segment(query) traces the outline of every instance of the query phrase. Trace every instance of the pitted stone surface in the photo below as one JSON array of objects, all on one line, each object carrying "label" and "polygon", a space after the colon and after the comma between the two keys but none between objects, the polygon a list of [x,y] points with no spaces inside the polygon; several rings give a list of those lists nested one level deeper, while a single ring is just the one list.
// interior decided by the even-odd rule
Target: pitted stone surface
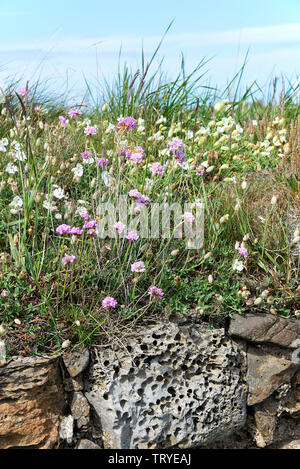
[{"label": "pitted stone surface", "polygon": [[135,329],[133,336],[128,336],[126,344],[96,350],[98,356],[89,370],[85,394],[101,420],[105,448],[126,448],[133,449],[154,447],[159,448],[174,446],[181,448],[193,447],[227,437],[245,424],[246,414],[246,396],[242,373],[242,357],[235,343],[225,337],[224,329],[212,330],[204,325],[179,326],[170,322],[142,329]]}]

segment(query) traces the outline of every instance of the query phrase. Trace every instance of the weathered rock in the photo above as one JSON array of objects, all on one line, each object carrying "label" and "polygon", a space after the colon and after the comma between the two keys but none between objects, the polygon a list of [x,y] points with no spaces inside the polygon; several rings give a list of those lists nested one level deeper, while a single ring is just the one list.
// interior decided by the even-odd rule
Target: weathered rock
[{"label": "weathered rock", "polygon": [[295,341],[300,338],[300,320],[291,320],[285,319],[269,314],[254,314],[250,313],[243,316],[238,314],[234,314],[229,326],[229,335],[256,343],[270,343],[284,347],[295,348]]},{"label": "weathered rock", "polygon": [[72,415],[68,415],[61,418],[59,429],[59,438],[66,441],[70,444],[71,443],[73,439],[74,427],[74,419]]},{"label": "weathered rock", "polygon": [[16,447],[32,447],[45,449],[54,447],[58,439],[59,417],[62,413],[64,405],[64,395],[58,361],[56,358],[51,359],[39,358],[29,358],[17,357],[0,367],[0,449],[4,449]]},{"label": "weathered rock", "polygon": [[78,349],[68,352],[63,355],[63,360],[66,367],[71,377],[73,378],[77,377],[80,373],[84,371],[87,366],[89,362],[89,351],[86,349]]},{"label": "weathered rock", "polygon": [[177,446],[183,448],[193,447],[227,437],[244,425],[246,417],[246,395],[241,370],[241,355],[236,344],[226,337],[223,329],[213,330],[204,325],[180,326],[170,323],[163,323],[160,327],[154,326],[143,329],[136,328],[133,334],[127,338],[127,350],[117,344],[108,349],[102,349],[89,371],[85,394],[102,422],[104,447],[117,449],[122,448],[129,448],[133,449],[154,447],[159,448]]},{"label": "weathered rock", "polygon": [[2,340],[0,340],[0,365],[4,365],[6,362],[6,346],[4,341]]},{"label": "weathered rock", "polygon": [[299,369],[299,365],[293,363],[288,355],[277,350],[276,355],[274,349],[272,349],[272,354],[266,346],[259,346],[255,347],[249,344],[247,356],[247,373],[248,395],[248,405],[258,404],[268,397],[283,384],[288,383]]},{"label": "weathered rock", "polygon": [[91,449],[89,450],[101,449],[100,446],[99,446],[90,440],[86,439],[81,439],[77,447],[77,449],[86,449],[84,450]]},{"label": "weathered rock", "polygon": [[80,428],[87,425],[89,421],[90,406],[87,400],[81,392],[74,392],[74,393],[71,405],[71,411],[72,415],[77,422],[78,429],[79,428]]}]

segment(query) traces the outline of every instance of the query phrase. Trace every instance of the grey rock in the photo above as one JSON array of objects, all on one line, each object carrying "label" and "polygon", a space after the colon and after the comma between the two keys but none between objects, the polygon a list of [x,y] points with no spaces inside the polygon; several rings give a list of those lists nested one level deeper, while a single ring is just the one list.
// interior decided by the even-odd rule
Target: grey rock
[{"label": "grey rock", "polygon": [[89,362],[89,351],[86,349],[78,349],[68,352],[63,355],[63,360],[66,367],[71,377],[74,378],[84,371],[87,366]]},{"label": "grey rock", "polygon": [[256,347],[249,344],[247,356],[247,374],[248,396],[248,405],[251,406],[259,403],[268,397],[283,384],[288,384],[299,369],[299,365],[292,362],[288,353],[284,353],[279,350],[275,353],[275,349],[269,350],[268,346],[260,346]]},{"label": "grey rock", "polygon": [[86,386],[86,396],[100,418],[103,431],[104,448],[123,449],[160,448],[176,446],[182,448],[193,447],[227,437],[244,426],[246,418],[246,396],[242,373],[242,357],[236,344],[226,337],[223,329],[213,330],[204,325],[182,326],[170,323],[162,323],[160,327],[136,328],[132,334],[127,337],[126,346],[116,344],[99,352],[98,357],[89,369]]},{"label": "grey rock", "polygon": [[93,450],[97,449],[101,449],[100,446],[99,446],[90,440],[86,439],[81,439],[77,447],[77,449],[89,449]]},{"label": "grey rock", "polygon": [[296,348],[295,342],[300,336],[300,320],[291,320],[278,317],[271,314],[256,314],[250,313],[243,316],[238,314],[234,314],[229,326],[229,335],[235,337],[256,343],[270,343],[272,344],[290,348]]},{"label": "grey rock", "polygon": [[74,392],[72,401],[71,406],[71,411],[72,415],[77,422],[78,429],[79,428],[80,428],[87,425],[89,421],[90,406],[87,400],[81,392]]},{"label": "grey rock", "polygon": [[61,418],[59,429],[59,435],[60,439],[65,440],[70,444],[72,443],[74,428],[74,419],[72,415],[70,415]]}]

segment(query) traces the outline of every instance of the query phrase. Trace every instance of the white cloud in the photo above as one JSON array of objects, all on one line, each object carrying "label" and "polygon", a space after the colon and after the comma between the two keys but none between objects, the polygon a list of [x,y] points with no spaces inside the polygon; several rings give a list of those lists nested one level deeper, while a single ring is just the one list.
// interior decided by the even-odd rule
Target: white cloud
[{"label": "white cloud", "polygon": [[[232,45],[236,46],[241,45],[249,46],[257,44],[278,44],[295,43],[300,42],[300,23],[288,24],[258,27],[251,27],[233,30],[214,32],[197,32],[177,34],[171,34],[166,37],[163,43],[165,47],[169,46],[176,47],[177,44],[180,50],[185,47],[196,48],[203,46],[218,46]],[[67,53],[77,53],[79,49],[87,49],[94,53],[96,45],[100,53],[114,53],[118,51],[121,45],[125,53],[133,53],[140,52],[142,42],[141,37],[134,35],[128,35],[126,36],[118,36],[96,37],[87,38],[69,37],[48,41],[25,42],[5,45],[0,45],[0,51],[4,52],[15,51],[24,51],[37,50],[47,51],[51,49],[56,52]],[[143,44],[145,52],[153,52],[162,37],[159,36],[148,36],[143,39]]]}]

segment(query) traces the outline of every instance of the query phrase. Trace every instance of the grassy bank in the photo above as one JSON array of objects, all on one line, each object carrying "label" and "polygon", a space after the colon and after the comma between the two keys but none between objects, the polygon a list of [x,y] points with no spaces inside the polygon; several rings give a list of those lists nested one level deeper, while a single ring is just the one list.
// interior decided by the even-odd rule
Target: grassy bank
[{"label": "grassy bank", "polygon": [[[142,59],[140,70],[132,74],[125,65],[115,83],[98,90],[87,83],[87,94],[84,100],[71,108],[62,101],[48,99],[29,83],[24,89],[10,86],[0,107],[0,170],[1,174],[0,197],[0,321],[8,346],[8,353],[25,353],[53,352],[70,343],[86,344],[104,339],[126,327],[134,327],[137,321],[156,320],[173,312],[185,314],[192,310],[204,320],[214,324],[223,324],[225,318],[234,312],[242,314],[249,310],[299,318],[300,170],[299,140],[300,124],[297,90],[288,86],[277,101],[275,88],[263,102],[257,95],[255,84],[244,93],[240,92],[241,71],[224,91],[200,87],[204,60],[191,75],[185,76],[184,63],[176,80],[169,82]],[[200,200],[204,205],[204,246],[200,249],[186,249],[186,239],[176,238],[173,224],[170,238],[143,239],[128,235],[129,225],[115,225],[120,219],[108,221],[111,236],[103,239],[96,235],[102,217],[96,209],[102,201],[115,204],[119,194],[128,195],[131,220],[137,220],[143,209],[153,203],[196,203]],[[193,224],[195,205],[181,220]]]}]

